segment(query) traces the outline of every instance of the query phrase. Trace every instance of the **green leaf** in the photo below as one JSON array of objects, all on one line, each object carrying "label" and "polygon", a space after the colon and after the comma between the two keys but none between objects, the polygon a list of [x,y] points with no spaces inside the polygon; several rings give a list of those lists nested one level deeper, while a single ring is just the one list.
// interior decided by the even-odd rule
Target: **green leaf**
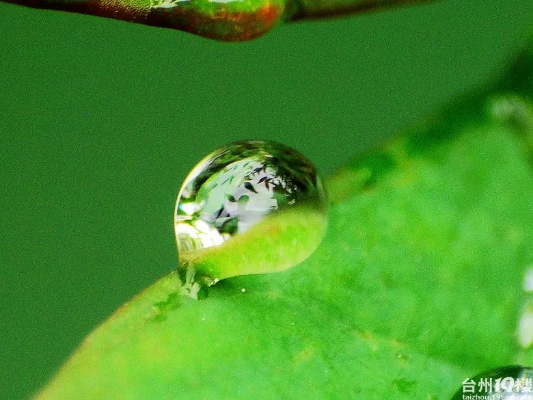
[{"label": "green leaf", "polygon": [[523,287],[524,275],[533,269],[533,172],[532,168],[533,108],[533,46],[525,52],[511,72],[495,87],[460,101],[366,157],[354,161],[328,181],[332,200],[328,233],[316,252],[299,266],[278,273],[230,278],[210,288],[208,298],[199,302],[179,295],[180,281],[173,272],[141,293],[92,333],[37,398],[42,399],[207,399],[294,398],[449,399],[466,377],[505,364],[533,364],[533,355],[528,338],[533,328],[519,318],[528,310],[528,296]]}]

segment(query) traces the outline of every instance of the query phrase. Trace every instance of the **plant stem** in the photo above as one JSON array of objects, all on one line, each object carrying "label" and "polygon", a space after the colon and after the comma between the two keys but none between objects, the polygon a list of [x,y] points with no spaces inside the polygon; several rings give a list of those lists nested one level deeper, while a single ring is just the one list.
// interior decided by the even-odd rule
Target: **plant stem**
[{"label": "plant stem", "polygon": [[284,21],[335,16],[416,3],[430,2],[433,0],[252,0],[248,1],[236,0],[221,1],[201,0],[0,0],[6,2],[37,8],[51,9],[74,12],[175,29],[222,41],[245,41],[262,35]]},{"label": "plant stem", "polygon": [[432,2],[432,0],[299,0],[299,11],[291,16],[292,20],[303,19],[331,17],[364,12],[381,10],[394,7]]}]

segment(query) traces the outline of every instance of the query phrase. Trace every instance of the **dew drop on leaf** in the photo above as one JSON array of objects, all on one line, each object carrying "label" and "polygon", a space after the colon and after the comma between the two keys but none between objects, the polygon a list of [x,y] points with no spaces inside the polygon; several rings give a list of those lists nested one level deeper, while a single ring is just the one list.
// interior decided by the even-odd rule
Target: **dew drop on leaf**
[{"label": "dew drop on leaf", "polygon": [[451,400],[477,399],[498,400],[529,400],[533,399],[533,368],[515,365],[498,368],[483,372],[471,378],[466,378],[462,383],[462,385]]},{"label": "dew drop on leaf", "polygon": [[242,141],[230,144],[206,156],[190,173],[183,184],[177,199],[174,224],[180,262],[179,269],[184,289],[191,297],[198,298],[198,292],[222,279],[234,276],[282,271],[303,261],[315,250],[324,235],[327,224],[327,197],[320,178],[314,165],[300,153],[279,143],[267,141]]}]

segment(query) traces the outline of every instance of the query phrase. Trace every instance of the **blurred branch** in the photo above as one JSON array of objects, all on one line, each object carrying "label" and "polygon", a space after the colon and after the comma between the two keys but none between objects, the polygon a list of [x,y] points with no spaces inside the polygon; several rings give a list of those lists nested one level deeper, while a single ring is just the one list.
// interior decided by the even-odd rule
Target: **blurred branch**
[{"label": "blurred branch", "polygon": [[74,12],[180,30],[221,41],[245,41],[262,35],[284,21],[329,17],[382,9],[417,3],[428,3],[435,0],[251,0],[247,1],[237,0],[85,0],[0,0],[6,2],[31,7]]},{"label": "blurred branch", "polygon": [[340,16],[371,11],[377,11],[395,7],[433,2],[436,0],[300,0],[299,2],[301,5],[298,12],[292,15],[291,19],[295,20],[299,19],[322,18]]}]

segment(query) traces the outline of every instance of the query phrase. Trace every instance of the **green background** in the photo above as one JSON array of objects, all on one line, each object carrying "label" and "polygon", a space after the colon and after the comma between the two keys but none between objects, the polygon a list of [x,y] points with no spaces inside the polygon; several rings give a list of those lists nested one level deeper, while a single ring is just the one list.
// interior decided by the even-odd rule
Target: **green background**
[{"label": "green background", "polygon": [[239,44],[218,43],[179,32],[80,15],[29,9],[0,3],[0,269],[0,314],[0,399],[26,398],[42,386],[84,336],[124,302],[177,264],[171,217],[180,184],[192,166],[206,153],[230,141],[249,138],[275,139],[303,151],[327,175],[355,155],[364,152],[384,138],[399,131],[461,93],[477,87],[506,65],[504,60],[525,41],[533,26],[533,2],[518,0],[449,1],[350,18],[284,25],[260,40]]}]

